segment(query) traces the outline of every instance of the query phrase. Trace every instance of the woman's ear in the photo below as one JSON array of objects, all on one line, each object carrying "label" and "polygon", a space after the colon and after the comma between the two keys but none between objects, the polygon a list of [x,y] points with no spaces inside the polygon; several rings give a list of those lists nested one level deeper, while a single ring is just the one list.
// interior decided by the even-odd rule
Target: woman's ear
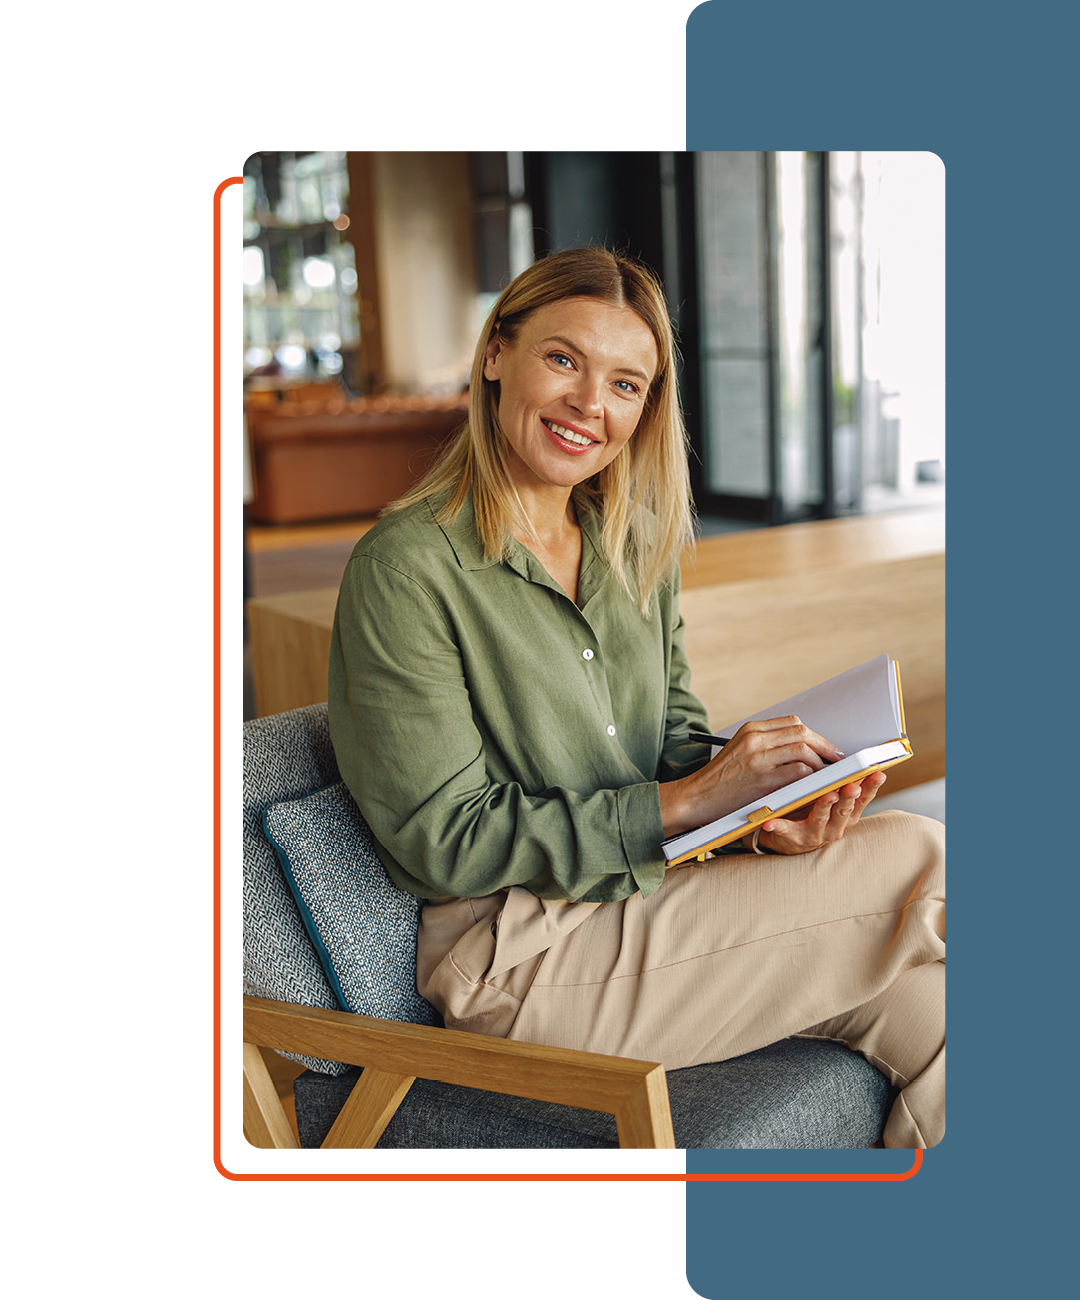
[{"label": "woman's ear", "polygon": [[485,351],[484,377],[491,381],[498,381],[501,377],[499,361],[501,354],[501,341],[496,327],[487,345]]}]

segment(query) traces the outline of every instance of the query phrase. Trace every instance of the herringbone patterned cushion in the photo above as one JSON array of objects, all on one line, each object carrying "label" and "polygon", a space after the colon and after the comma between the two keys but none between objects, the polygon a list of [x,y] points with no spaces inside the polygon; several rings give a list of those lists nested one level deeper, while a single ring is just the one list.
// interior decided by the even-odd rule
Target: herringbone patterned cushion
[{"label": "herringbone patterned cushion", "polygon": [[372,834],[346,787],[341,782],[300,799],[279,803],[267,809],[263,824],[280,860],[319,958],[344,1011],[413,1023],[438,1024],[434,1010],[416,991],[415,966],[420,900],[394,885],[378,857]]},{"label": "herringbone patterned cushion", "polygon": [[[340,780],[329,736],[326,703],[244,723],[243,892],[244,916],[244,992],[248,995],[334,1010],[338,1004],[310,941],[274,851],[263,831],[263,813],[271,804],[300,797]],[[330,1074],[343,1073],[345,1066],[298,1055],[291,1057],[311,1069]]]}]

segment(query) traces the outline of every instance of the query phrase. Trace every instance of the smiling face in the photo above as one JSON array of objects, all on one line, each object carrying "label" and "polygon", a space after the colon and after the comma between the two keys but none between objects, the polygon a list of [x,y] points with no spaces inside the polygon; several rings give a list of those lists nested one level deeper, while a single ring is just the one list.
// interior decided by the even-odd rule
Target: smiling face
[{"label": "smiling face", "polygon": [[519,494],[568,494],[571,488],[595,475],[618,455],[638,426],[658,364],[657,347],[649,327],[634,310],[588,297],[566,298],[539,308],[528,315],[509,344],[496,333],[486,347],[484,377],[499,383],[498,420],[509,444],[507,466]]}]

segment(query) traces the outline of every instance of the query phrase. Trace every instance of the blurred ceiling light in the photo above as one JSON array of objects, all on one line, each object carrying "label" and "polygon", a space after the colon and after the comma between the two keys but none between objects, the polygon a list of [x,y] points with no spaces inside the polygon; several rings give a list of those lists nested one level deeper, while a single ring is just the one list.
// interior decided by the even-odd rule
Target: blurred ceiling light
[{"label": "blurred ceiling light", "polygon": [[244,284],[251,287],[257,286],[263,283],[265,274],[263,250],[255,245],[244,248],[242,270]]},{"label": "blurred ceiling light", "polygon": [[272,354],[269,349],[257,346],[252,346],[245,351],[244,358],[245,366],[250,369],[254,369],[258,367],[266,365],[271,360]]},{"label": "blurred ceiling light", "polygon": [[276,358],[284,369],[294,371],[305,369],[307,357],[305,348],[297,344],[284,344],[277,349]]},{"label": "blurred ceiling light", "polygon": [[306,258],[303,264],[303,277],[306,283],[313,289],[327,288],[334,284],[335,270],[332,262],[325,258],[317,257]]},{"label": "blurred ceiling light", "polygon": [[340,274],[340,281],[342,288],[349,292],[355,292],[358,285],[358,277],[355,269],[351,267],[345,267]]},{"label": "blurred ceiling light", "polygon": [[347,214],[341,214],[336,216],[332,223],[335,228],[340,231],[346,230],[350,224],[350,220]]}]

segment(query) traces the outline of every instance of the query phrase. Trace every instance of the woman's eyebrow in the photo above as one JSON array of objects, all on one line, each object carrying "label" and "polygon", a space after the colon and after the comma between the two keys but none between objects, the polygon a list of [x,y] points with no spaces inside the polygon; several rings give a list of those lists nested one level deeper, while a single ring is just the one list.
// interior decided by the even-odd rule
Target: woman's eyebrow
[{"label": "woman's eyebrow", "polygon": [[[580,356],[586,355],[582,348],[572,340],[564,336],[554,335],[543,340],[541,346],[546,346],[553,343],[559,344]],[[624,365],[616,365],[614,368],[617,373],[631,375],[639,379],[646,384],[652,383],[647,373],[636,367]]]}]

